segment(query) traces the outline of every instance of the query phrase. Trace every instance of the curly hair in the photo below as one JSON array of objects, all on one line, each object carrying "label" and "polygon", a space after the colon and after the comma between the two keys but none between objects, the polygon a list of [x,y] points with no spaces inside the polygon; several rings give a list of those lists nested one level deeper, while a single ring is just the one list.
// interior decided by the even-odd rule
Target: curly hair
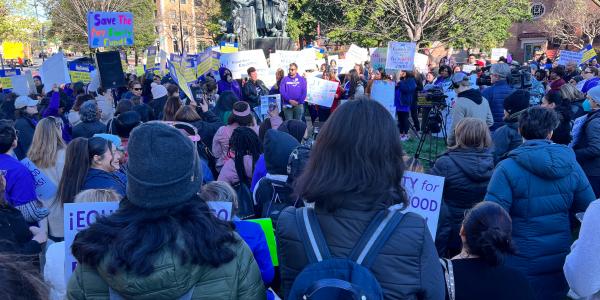
[{"label": "curly hair", "polygon": [[85,102],[84,102],[80,108],[79,110],[79,114],[82,122],[87,123],[95,122],[99,120],[98,107],[98,106],[95,100],[89,100]]}]

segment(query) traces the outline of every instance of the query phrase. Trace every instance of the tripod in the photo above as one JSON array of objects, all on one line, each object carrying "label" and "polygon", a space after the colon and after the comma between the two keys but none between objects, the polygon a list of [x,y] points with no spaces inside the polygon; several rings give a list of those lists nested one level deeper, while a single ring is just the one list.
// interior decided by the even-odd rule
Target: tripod
[{"label": "tripod", "polygon": [[[443,116],[442,112],[446,104],[439,103],[435,103],[431,105],[431,110],[425,117],[422,122],[422,126],[421,127],[422,131],[416,151],[414,157],[415,160],[422,159],[428,161],[432,166],[435,161],[435,158],[433,152],[434,149],[437,156],[439,146],[435,141],[435,147],[433,146],[434,140],[433,133],[437,133],[441,132],[445,145],[446,143],[447,136],[445,120]],[[429,142],[428,158],[422,158],[420,157],[423,151],[426,142]],[[439,126],[439,132],[432,132],[434,131],[432,127],[437,127],[435,126]],[[429,122],[436,122],[432,124]]]}]

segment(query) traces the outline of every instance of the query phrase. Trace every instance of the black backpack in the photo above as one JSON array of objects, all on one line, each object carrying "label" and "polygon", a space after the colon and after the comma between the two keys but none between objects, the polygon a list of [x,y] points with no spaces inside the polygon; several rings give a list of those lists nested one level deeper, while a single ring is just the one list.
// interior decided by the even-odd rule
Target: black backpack
[{"label": "black backpack", "polygon": [[290,206],[298,207],[302,207],[303,203],[299,198],[294,196],[292,187],[286,182],[284,176],[279,176],[279,177],[267,174],[267,176],[260,179],[256,185],[253,195],[254,201],[258,207],[257,211],[261,211],[261,217],[266,218],[271,218],[275,225],[281,211]]}]

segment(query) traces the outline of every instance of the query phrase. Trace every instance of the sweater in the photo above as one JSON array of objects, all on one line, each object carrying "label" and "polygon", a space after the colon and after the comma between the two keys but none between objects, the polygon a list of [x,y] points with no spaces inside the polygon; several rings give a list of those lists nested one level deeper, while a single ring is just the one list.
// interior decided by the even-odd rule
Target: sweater
[{"label": "sweater", "polygon": [[487,99],[483,98],[479,90],[475,89],[472,89],[459,93],[457,98],[455,100],[451,112],[452,127],[448,134],[448,145],[453,145],[456,143],[454,130],[459,122],[464,118],[476,118],[485,121],[488,127],[491,127],[494,123],[493,116]]},{"label": "sweater", "polygon": [[307,96],[307,83],[305,78],[299,75],[292,77],[288,75],[283,78],[280,84],[280,92],[282,101],[284,105],[290,105],[289,100],[294,100],[298,102],[298,104],[303,104]]},{"label": "sweater", "polygon": [[600,273],[597,271],[600,270],[600,256],[598,256],[597,250],[600,246],[600,235],[596,232],[600,225],[600,200],[596,200],[590,204],[584,216],[578,240],[571,246],[571,252],[566,258],[563,270],[568,283],[571,290],[570,295],[575,299],[600,299]]}]

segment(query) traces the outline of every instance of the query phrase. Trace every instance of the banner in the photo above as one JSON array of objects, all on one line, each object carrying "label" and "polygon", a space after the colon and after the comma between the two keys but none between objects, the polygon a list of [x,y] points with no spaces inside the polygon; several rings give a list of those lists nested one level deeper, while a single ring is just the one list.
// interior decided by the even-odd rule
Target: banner
[{"label": "banner", "polygon": [[380,68],[381,68],[385,69],[386,65],[387,55],[387,48],[373,48],[373,50],[371,53],[370,59],[371,65],[375,71]]},{"label": "banner", "polygon": [[64,203],[64,228],[65,258],[64,264],[65,272],[65,282],[68,283],[69,279],[77,265],[76,259],[72,256],[71,249],[74,239],[77,233],[87,228],[92,224],[93,224],[98,216],[106,216],[115,212],[118,208],[120,202],[90,202],[86,203]]},{"label": "banner", "polygon": [[157,47],[155,46],[151,46],[147,48],[146,55],[146,69],[154,68],[156,62],[157,52]]},{"label": "banner", "polygon": [[412,71],[414,67],[414,61],[416,50],[416,43],[410,42],[389,42],[388,45],[386,64],[386,69],[395,70],[407,70]]},{"label": "banner", "polygon": [[254,67],[259,73],[268,69],[268,67],[265,56],[263,51],[259,49],[256,50],[242,51],[234,53],[220,53],[220,64],[231,71],[232,75],[234,79],[238,79],[242,78],[242,74],[247,74],[247,68]]},{"label": "banner", "polygon": [[92,12],[88,12],[87,18],[88,38],[88,43],[91,48],[126,46],[133,46],[134,42],[134,29],[133,14],[129,12]]},{"label": "banner", "polygon": [[231,221],[232,219],[232,202],[220,201],[209,201],[205,202],[207,203],[211,211],[217,218],[222,220],[225,221]]},{"label": "banner", "polygon": [[500,58],[501,57],[507,58],[508,56],[508,49],[504,48],[493,48],[491,51],[491,60],[496,61],[498,61]]},{"label": "banner", "polygon": [[33,175],[35,183],[35,188],[38,199],[44,201],[48,201],[53,200],[56,194],[57,190],[57,185],[50,180],[30,159],[26,157],[21,162],[30,172]]},{"label": "banner", "polygon": [[347,52],[346,51],[345,59],[350,62],[356,64],[363,64],[364,62],[369,60],[369,53],[368,49],[360,47],[354,44],[352,44]]},{"label": "banner", "polygon": [[582,52],[578,52],[563,50],[562,51],[561,49],[559,58],[557,63],[560,65],[566,65],[570,62],[572,62],[578,65],[582,61],[584,53]]},{"label": "banner", "polygon": [[592,45],[587,45],[582,51],[583,53],[581,61],[581,64],[586,63],[593,59],[593,58],[597,57],[597,54]]},{"label": "banner", "polygon": [[168,62],[170,75],[175,82],[188,98],[189,99],[194,99],[192,95],[192,93],[187,83],[181,70],[181,66],[177,63],[173,63],[169,61],[170,62]]},{"label": "banner", "polygon": [[259,219],[245,220],[247,221],[257,223],[262,227],[268,246],[272,261],[273,266],[275,267],[279,266],[277,252],[277,247],[276,243],[274,230],[271,218],[263,218]]},{"label": "banner", "polygon": [[442,201],[442,197],[444,185],[444,178],[427,174],[405,171],[403,177],[402,184],[406,192],[408,199],[408,206],[405,212],[412,212],[422,216],[426,221],[433,240],[435,240]]},{"label": "banner", "polygon": [[395,84],[393,81],[383,80],[374,80],[372,87],[370,97],[381,104],[389,111],[392,116],[392,118],[396,118],[396,111],[394,99],[395,95]]},{"label": "banner", "polygon": [[39,70],[41,79],[44,84],[44,92],[47,93],[51,91],[54,84],[60,85],[66,83],[71,83],[70,77],[68,72],[67,63],[64,56],[63,52],[58,52],[46,60],[42,65]]},{"label": "banner", "polygon": [[13,87],[11,78],[12,76],[16,76],[21,74],[21,70],[19,69],[0,69],[0,83],[4,92],[11,91]]},{"label": "banner", "polygon": [[339,83],[336,81],[332,81],[321,79],[317,77],[310,77],[306,78],[307,84],[307,96],[306,101],[310,103],[326,107],[331,107],[333,103]]},{"label": "banner", "polygon": [[91,82],[91,72],[96,68],[92,64],[72,62],[68,63],[69,73],[72,82],[78,82],[80,81],[87,84]]}]

